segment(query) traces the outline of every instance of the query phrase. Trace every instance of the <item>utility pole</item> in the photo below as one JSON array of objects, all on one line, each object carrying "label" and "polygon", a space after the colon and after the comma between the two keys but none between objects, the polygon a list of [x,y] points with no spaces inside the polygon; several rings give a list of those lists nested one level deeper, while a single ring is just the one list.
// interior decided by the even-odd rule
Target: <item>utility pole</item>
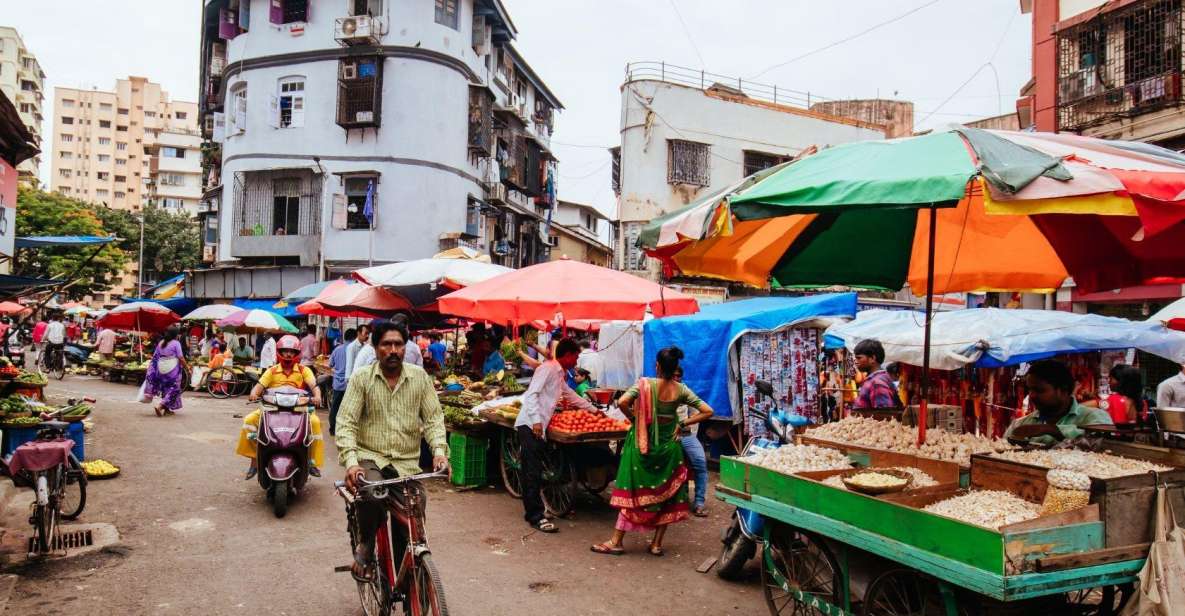
[{"label": "utility pole", "polygon": [[141,297],[143,292],[143,282],[144,270],[143,266],[144,250],[144,235],[145,213],[141,208],[139,219],[140,225],[140,238],[138,264],[138,279],[136,293],[137,298]]}]

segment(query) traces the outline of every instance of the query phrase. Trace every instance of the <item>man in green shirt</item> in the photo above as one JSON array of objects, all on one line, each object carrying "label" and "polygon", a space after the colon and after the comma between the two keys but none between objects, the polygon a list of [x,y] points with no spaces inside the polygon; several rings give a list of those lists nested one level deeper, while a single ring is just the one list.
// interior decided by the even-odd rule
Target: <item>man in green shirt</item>
[{"label": "man in green shirt", "polygon": [[1101,409],[1082,406],[1074,399],[1074,380],[1069,368],[1063,363],[1051,360],[1043,360],[1032,363],[1025,377],[1030,401],[1038,410],[1014,421],[1005,434],[1005,438],[1014,442],[1044,445],[1051,445],[1064,439],[1076,439],[1085,434],[1082,425],[1113,424],[1110,415]]},{"label": "man in green shirt", "polygon": [[[434,470],[443,471],[449,467],[444,419],[431,377],[420,367],[402,362],[409,335],[403,321],[381,321],[374,327],[373,338],[377,361],[356,370],[350,379],[337,416],[336,441],[342,465],[346,467],[346,483],[351,490],[356,490],[362,480],[374,481],[418,474],[421,437],[427,441],[432,450]],[[373,574],[374,536],[386,517],[386,511],[380,503],[358,500],[355,505],[360,539],[355,555],[354,573],[356,578],[367,579]],[[399,526],[395,553],[400,554],[406,541],[405,530]]]}]

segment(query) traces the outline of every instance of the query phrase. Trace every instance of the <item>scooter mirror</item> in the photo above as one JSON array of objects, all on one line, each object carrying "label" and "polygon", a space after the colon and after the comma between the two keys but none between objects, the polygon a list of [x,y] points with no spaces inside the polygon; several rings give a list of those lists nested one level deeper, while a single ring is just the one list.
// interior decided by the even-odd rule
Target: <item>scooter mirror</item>
[{"label": "scooter mirror", "polygon": [[758,392],[763,395],[769,397],[773,397],[773,388],[772,384],[768,381],[760,380],[755,381],[755,386]]}]

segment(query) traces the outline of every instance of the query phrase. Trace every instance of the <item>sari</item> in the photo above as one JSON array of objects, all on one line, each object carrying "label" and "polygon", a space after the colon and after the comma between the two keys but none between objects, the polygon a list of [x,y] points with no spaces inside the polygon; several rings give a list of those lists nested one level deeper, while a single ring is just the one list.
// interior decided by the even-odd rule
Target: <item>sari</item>
[{"label": "sari", "polygon": [[675,401],[658,400],[658,380],[644,378],[626,392],[635,399],[635,419],[623,444],[616,482],[610,502],[619,512],[616,529],[627,531],[646,531],[687,519],[690,512],[687,484],[689,473],[684,461],[682,445],[675,437],[680,417],[678,411],[682,404],[698,408],[703,402],[682,383]]},{"label": "sari", "polygon": [[163,341],[159,344],[148,366],[146,376],[145,395],[151,397],[159,396],[162,400],[162,406],[166,409],[173,411],[179,410],[182,406],[181,396],[182,392],[182,368],[180,361],[184,355],[180,344],[176,339],[167,343]]}]

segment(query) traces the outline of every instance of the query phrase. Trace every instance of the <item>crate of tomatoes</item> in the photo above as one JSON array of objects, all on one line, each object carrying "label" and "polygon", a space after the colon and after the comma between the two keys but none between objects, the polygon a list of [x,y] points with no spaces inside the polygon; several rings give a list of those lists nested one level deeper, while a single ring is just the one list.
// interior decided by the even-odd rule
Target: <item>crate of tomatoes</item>
[{"label": "crate of tomatoes", "polygon": [[585,442],[599,440],[617,440],[625,437],[631,425],[628,420],[618,420],[611,418],[599,411],[573,410],[565,410],[554,415],[549,425],[549,435],[555,442]]}]

